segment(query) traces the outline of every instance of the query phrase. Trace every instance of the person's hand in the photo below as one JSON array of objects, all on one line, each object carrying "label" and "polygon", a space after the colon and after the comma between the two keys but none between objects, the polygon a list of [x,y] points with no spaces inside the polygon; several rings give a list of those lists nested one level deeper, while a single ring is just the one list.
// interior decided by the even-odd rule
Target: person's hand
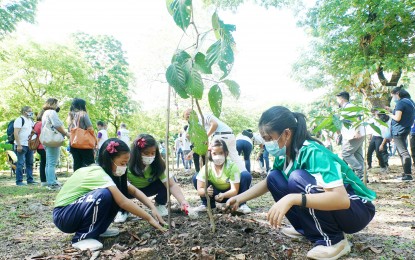
[{"label": "person's hand", "polygon": [[151,214],[155,220],[157,220],[160,224],[165,225],[167,224],[164,220],[160,215],[156,208],[154,207],[155,208],[151,209]]},{"label": "person's hand", "polygon": [[183,201],[181,204],[181,209],[187,216],[188,214],[188,210],[190,206],[188,202],[187,201]]},{"label": "person's hand", "polygon": [[211,197],[213,196],[214,191],[212,185],[210,185],[207,189],[208,196]]},{"label": "person's hand", "polygon": [[215,200],[218,202],[221,202],[224,198],[224,194],[223,193],[219,193],[219,194],[215,196]]},{"label": "person's hand", "polygon": [[22,145],[17,145],[17,149],[16,147],[17,152],[20,152],[18,153],[22,152],[23,148],[22,149]]},{"label": "person's hand", "polygon": [[227,200],[226,205],[226,210],[235,211],[239,208],[239,205],[240,203],[236,196],[234,197],[232,197]]},{"label": "person's hand", "polygon": [[186,154],[185,160],[189,161],[190,160],[193,158],[192,154],[188,154],[187,156]]},{"label": "person's hand", "polygon": [[[162,232],[166,232],[167,230],[167,229],[160,225],[160,223],[155,220],[155,219],[151,217],[152,218],[148,220],[148,223],[152,226],[158,230]],[[164,223],[165,226],[168,223]]]},{"label": "person's hand", "polygon": [[384,145],[382,143],[379,147],[379,151],[383,151],[384,149]]},{"label": "person's hand", "polygon": [[296,194],[290,194],[285,196],[273,205],[268,212],[267,217],[267,219],[271,225],[272,226],[279,228],[283,219],[283,218],[288,211],[293,205],[293,200],[291,196],[292,195],[298,195]]}]

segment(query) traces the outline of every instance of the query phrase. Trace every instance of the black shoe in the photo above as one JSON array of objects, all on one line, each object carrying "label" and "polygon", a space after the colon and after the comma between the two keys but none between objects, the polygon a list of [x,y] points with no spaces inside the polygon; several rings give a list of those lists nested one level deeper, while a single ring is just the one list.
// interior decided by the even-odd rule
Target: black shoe
[{"label": "black shoe", "polygon": [[406,174],[407,175],[403,175],[401,180],[404,181],[413,181],[413,179],[412,175]]}]

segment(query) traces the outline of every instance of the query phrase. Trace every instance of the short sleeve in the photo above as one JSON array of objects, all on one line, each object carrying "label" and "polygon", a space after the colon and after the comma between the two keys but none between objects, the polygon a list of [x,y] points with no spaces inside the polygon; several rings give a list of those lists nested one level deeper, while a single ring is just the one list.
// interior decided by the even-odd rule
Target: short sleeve
[{"label": "short sleeve", "polygon": [[117,136],[121,136],[121,132],[119,131],[117,131]]},{"label": "short sleeve", "polygon": [[60,120],[58,116],[56,111],[54,110],[50,110],[49,114],[49,118],[53,126],[56,128],[63,126],[63,124]]},{"label": "short sleeve", "polygon": [[102,138],[102,133],[103,132],[99,131],[97,137],[98,138]]},{"label": "short sleeve", "polygon": [[338,187],[344,185],[342,176],[341,167],[340,163],[333,160],[326,154],[321,150],[317,148],[309,147],[311,148],[307,149],[300,154],[298,159],[301,163],[300,164],[300,168],[305,170],[309,172],[315,178],[318,185],[324,188],[331,188]]},{"label": "short sleeve", "polygon": [[14,121],[13,126],[15,128],[21,128],[23,127],[23,123],[22,119],[23,121],[22,117],[19,117]]},{"label": "short sleeve", "polygon": [[203,166],[198,173],[196,177],[197,180],[204,182],[206,182],[205,179],[205,166]]},{"label": "short sleeve", "polygon": [[89,117],[87,113],[85,113],[83,117],[83,120],[86,127],[86,129],[92,126],[92,124]]},{"label": "short sleeve", "polygon": [[[159,178],[162,183],[168,182],[167,181],[167,176],[165,172],[161,174]],[[172,178],[175,176],[172,174],[168,177]]]}]

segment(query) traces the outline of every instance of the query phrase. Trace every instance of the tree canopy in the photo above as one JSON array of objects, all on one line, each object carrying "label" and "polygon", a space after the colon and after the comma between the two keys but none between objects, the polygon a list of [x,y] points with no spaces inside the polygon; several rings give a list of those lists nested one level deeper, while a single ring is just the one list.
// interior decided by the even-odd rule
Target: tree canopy
[{"label": "tree canopy", "polygon": [[14,31],[18,22],[23,21],[33,23],[36,13],[36,8],[39,1],[37,0],[13,0],[15,1],[2,0],[0,3],[0,39],[6,35],[6,34]]}]

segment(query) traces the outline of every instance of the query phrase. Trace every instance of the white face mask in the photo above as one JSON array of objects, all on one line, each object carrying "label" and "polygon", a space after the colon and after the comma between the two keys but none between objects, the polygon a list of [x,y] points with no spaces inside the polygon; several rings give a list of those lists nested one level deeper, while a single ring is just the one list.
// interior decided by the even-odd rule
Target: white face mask
[{"label": "white face mask", "polygon": [[154,161],[155,157],[156,156],[142,156],[142,160],[143,164],[147,166],[148,165],[149,165]]},{"label": "white face mask", "polygon": [[212,159],[214,163],[214,164],[219,166],[223,164],[225,161],[225,156],[223,155],[214,155],[213,154]]},{"label": "white face mask", "polygon": [[119,166],[115,164],[115,162],[114,165],[116,165],[116,170],[117,171],[113,172],[113,175],[119,177],[125,174],[126,170],[127,170],[127,166]]}]

